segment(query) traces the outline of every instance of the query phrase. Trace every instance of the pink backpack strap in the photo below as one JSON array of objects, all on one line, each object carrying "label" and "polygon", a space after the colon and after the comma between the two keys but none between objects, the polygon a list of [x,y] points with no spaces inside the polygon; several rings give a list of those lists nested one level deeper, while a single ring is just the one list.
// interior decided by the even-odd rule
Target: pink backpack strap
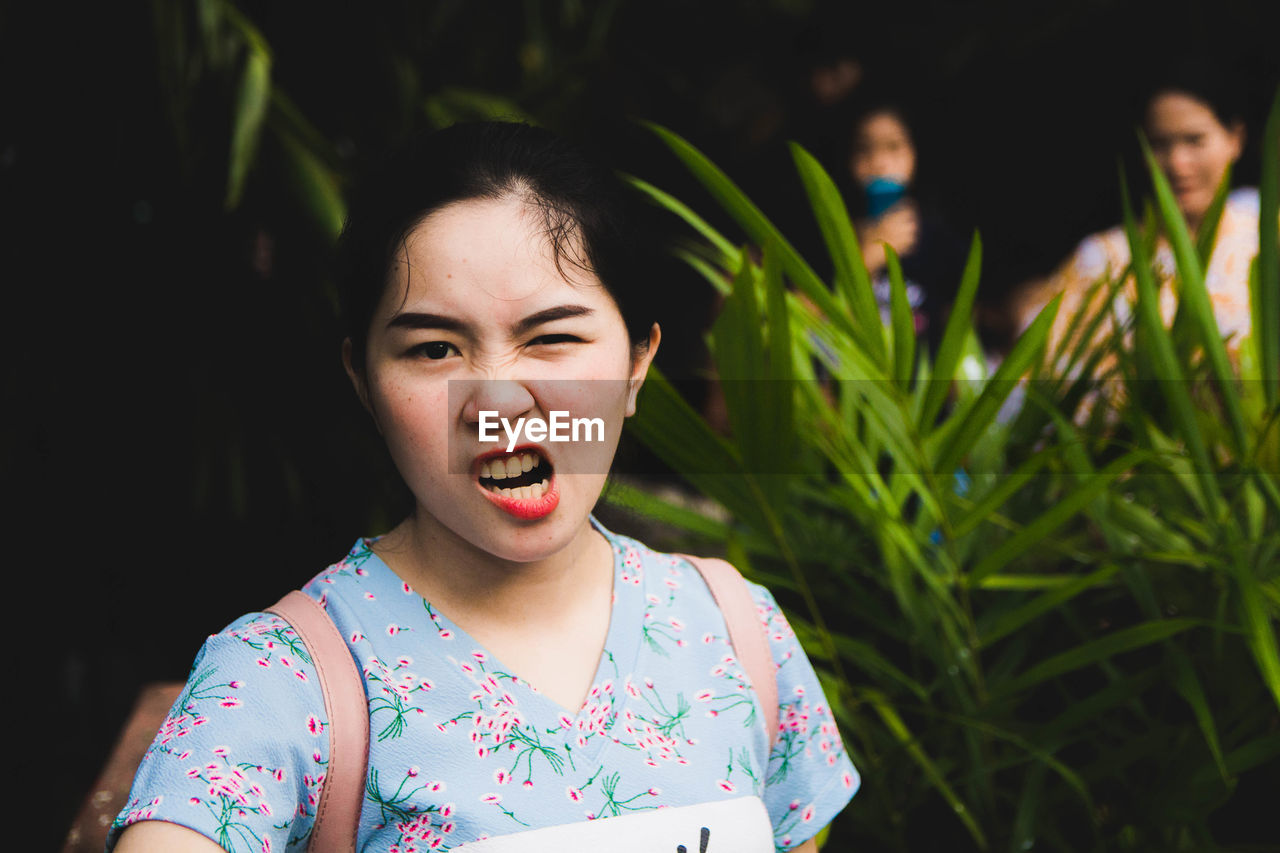
[{"label": "pink backpack strap", "polygon": [[346,643],[324,607],[305,593],[295,589],[266,611],[285,619],[304,642],[318,675],[328,719],[330,753],[308,848],[315,853],[354,852],[365,788],[369,738],[368,711],[364,680]]},{"label": "pink backpack strap", "polygon": [[717,603],[725,620],[730,642],[756,692],[763,709],[770,748],[777,740],[779,719],[776,673],[777,669],[772,656],[765,627],[760,620],[755,602],[744,578],[733,565],[723,559],[698,557],[680,554],[698,569]]}]

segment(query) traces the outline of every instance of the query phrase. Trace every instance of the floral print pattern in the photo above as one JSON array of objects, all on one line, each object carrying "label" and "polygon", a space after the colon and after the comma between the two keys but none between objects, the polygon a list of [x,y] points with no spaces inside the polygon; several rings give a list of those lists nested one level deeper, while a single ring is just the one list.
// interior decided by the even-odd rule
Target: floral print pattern
[{"label": "floral print pattern", "polygon": [[[777,850],[790,849],[811,837],[843,807],[860,784],[811,667],[780,610],[766,589],[751,587],[774,656],[780,700],[778,741],[770,750],[755,692],[728,642],[723,619],[696,569],[679,556],[654,552],[637,541],[611,533],[594,521],[615,551],[614,612],[593,685],[580,710],[562,708],[515,675],[417,594],[375,555],[366,539],[303,588],[326,606],[361,667],[369,703],[371,746],[359,845],[362,851],[447,851],[477,840],[562,824],[752,795],[762,797],[773,823]],[[324,705],[310,658],[292,630],[275,615],[248,614],[205,643],[183,692],[144,758],[127,805],[113,825],[111,845],[126,825],[158,818],[192,827],[230,851],[304,850],[329,757]]]},{"label": "floral print pattern", "polygon": [[[1230,360],[1239,366],[1241,343],[1251,332],[1251,307],[1248,281],[1251,261],[1259,253],[1259,197],[1257,189],[1245,188],[1231,192],[1224,207],[1214,248],[1204,275],[1215,317]],[[1090,300],[1090,310],[1099,310],[1105,289],[1093,287],[1099,280],[1121,274],[1130,263],[1130,251],[1124,229],[1119,227],[1087,237],[1073,254],[1050,278],[1021,297],[1015,310],[1021,330],[1026,328],[1055,294],[1064,294],[1050,334],[1050,347],[1056,347],[1071,331],[1071,318]],[[1167,326],[1172,323],[1179,302],[1172,284],[1176,267],[1170,242],[1162,236],[1157,243],[1153,263],[1159,272],[1160,312]],[[1137,290],[1130,276],[1112,304],[1121,323],[1131,319]],[[1113,332],[1109,317],[1100,324],[1094,342],[1100,341]]]}]

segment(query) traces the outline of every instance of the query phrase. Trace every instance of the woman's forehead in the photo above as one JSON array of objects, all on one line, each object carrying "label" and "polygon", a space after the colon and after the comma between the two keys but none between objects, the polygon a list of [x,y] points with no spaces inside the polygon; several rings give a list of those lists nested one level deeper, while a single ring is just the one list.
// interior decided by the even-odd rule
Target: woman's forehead
[{"label": "woman's forehead", "polygon": [[869,115],[859,123],[855,133],[857,137],[866,139],[871,138],[877,139],[889,137],[894,138],[904,138],[909,136],[906,126],[896,114],[888,111],[881,111]]},{"label": "woman's forehead", "polygon": [[1147,123],[1151,129],[1163,129],[1169,127],[1190,127],[1209,128],[1221,126],[1211,107],[1192,95],[1175,91],[1170,91],[1159,94],[1151,100],[1147,114]]},{"label": "woman's forehead", "polygon": [[418,310],[425,305],[465,312],[524,312],[567,301],[613,303],[599,279],[582,265],[575,247],[565,247],[558,253],[541,217],[528,203],[512,198],[462,201],[446,206],[424,218],[408,234],[393,259],[384,310]]}]

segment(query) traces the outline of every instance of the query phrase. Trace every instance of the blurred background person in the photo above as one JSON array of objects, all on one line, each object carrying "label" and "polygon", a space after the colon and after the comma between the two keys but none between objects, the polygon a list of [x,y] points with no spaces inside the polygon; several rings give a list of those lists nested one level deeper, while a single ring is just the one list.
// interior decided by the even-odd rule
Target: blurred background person
[{"label": "blurred background person", "polygon": [[[1190,63],[1163,75],[1156,84],[1148,87],[1141,101],[1142,126],[1158,164],[1170,184],[1179,209],[1194,237],[1203,226],[1219,186],[1244,149],[1247,131],[1235,88],[1209,67]],[[1241,341],[1250,333],[1249,267],[1258,250],[1259,196],[1255,187],[1242,187],[1229,192],[1223,209],[1205,277],[1217,324],[1233,363],[1238,364]],[[1101,309],[1108,289],[1094,286],[1098,281],[1123,274],[1130,260],[1130,249],[1121,225],[1085,238],[1072,255],[1047,279],[1024,289],[1015,299],[1013,309],[1020,330],[1024,330],[1054,295],[1064,294],[1050,337],[1050,347],[1056,349],[1068,332],[1072,317],[1086,306],[1092,312]],[[1171,285],[1176,265],[1166,233],[1158,237],[1153,261],[1159,276],[1161,314],[1166,324],[1171,324],[1177,308],[1176,289]],[[1112,306],[1122,324],[1131,317],[1136,294],[1131,277],[1120,289]],[[1101,323],[1091,343],[1096,345],[1114,332],[1109,318]],[[1079,326],[1072,337],[1083,334]]]},{"label": "blurred background person", "polygon": [[962,243],[933,206],[923,203],[915,190],[918,168],[918,150],[904,108],[891,102],[881,102],[864,109],[853,122],[847,166],[855,188],[855,209],[862,213],[854,226],[884,321],[889,322],[891,295],[885,247],[889,246],[900,256],[908,300],[913,312],[917,336],[935,354],[945,323],[947,310],[958,286],[964,259]]}]

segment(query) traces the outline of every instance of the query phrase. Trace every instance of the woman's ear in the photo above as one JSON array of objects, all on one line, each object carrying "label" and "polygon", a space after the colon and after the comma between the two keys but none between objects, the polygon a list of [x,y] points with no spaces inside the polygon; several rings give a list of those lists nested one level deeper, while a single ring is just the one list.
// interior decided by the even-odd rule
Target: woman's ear
[{"label": "woman's ear", "polygon": [[654,323],[650,331],[648,339],[633,355],[631,376],[628,381],[629,385],[625,414],[628,418],[635,413],[637,396],[660,344],[661,338],[661,332],[658,324]]},{"label": "woman's ear", "polygon": [[1246,128],[1243,121],[1237,120],[1230,125],[1227,129],[1233,144],[1234,152],[1231,158],[1233,163],[1238,160],[1244,150],[1245,144],[1247,140],[1246,133]]},{"label": "woman's ear", "polygon": [[352,361],[352,340],[348,337],[343,340],[341,351],[342,360],[344,369],[363,407],[368,411],[381,434],[381,427],[376,414],[371,404],[366,380],[363,372],[355,368]]}]

